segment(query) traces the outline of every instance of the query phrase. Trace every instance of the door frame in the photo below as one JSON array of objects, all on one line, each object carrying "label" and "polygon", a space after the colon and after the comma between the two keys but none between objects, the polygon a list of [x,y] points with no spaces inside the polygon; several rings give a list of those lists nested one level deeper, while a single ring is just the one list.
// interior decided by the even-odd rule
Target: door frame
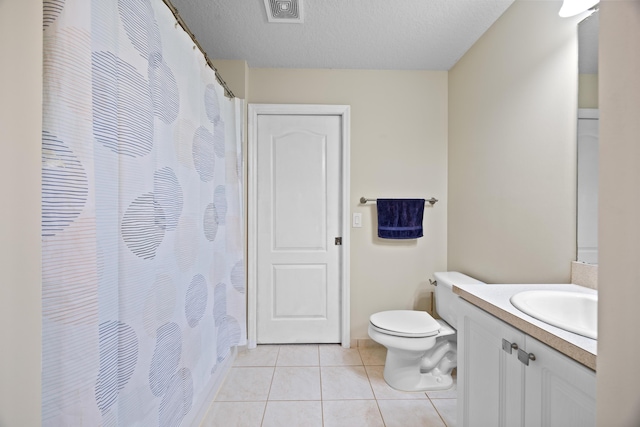
[{"label": "door frame", "polygon": [[342,250],[340,254],[341,306],[340,332],[342,348],[350,348],[350,231],[349,227],[350,197],[350,105],[286,104],[248,104],[248,111],[247,172],[248,180],[248,190],[247,211],[248,215],[247,234],[247,334],[248,348],[255,348],[257,344],[257,213],[257,127],[259,115],[328,115],[341,117],[341,173],[340,224],[342,231]]}]

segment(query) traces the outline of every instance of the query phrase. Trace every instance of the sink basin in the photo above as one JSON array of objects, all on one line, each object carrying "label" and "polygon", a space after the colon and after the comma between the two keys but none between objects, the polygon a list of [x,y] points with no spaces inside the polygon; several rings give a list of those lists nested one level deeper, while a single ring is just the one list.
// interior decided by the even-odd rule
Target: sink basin
[{"label": "sink basin", "polygon": [[562,329],[593,339],[597,339],[597,294],[548,290],[534,290],[517,293],[510,298],[510,302],[519,310],[539,320]]}]

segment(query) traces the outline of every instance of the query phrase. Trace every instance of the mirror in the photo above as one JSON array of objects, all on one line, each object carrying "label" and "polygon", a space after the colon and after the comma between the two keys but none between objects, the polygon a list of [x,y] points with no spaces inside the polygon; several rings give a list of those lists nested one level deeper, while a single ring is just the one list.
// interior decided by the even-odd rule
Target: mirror
[{"label": "mirror", "polygon": [[577,260],[584,263],[597,264],[598,260],[598,241],[597,237],[598,215],[598,141],[599,129],[598,96],[598,11],[578,24],[579,64],[578,128],[577,155],[578,162],[577,169]]}]

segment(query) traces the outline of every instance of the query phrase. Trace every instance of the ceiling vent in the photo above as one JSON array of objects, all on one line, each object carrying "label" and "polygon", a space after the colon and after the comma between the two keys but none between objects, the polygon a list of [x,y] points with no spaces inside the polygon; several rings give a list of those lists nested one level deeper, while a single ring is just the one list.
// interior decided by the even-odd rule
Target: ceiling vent
[{"label": "ceiling vent", "polygon": [[264,0],[268,21],[272,23],[303,23],[303,9],[302,0]]}]

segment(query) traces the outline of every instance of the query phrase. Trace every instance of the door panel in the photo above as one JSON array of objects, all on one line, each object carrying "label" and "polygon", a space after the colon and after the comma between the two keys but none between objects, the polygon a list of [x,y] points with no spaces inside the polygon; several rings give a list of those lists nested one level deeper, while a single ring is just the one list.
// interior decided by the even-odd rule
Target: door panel
[{"label": "door panel", "polygon": [[326,265],[299,265],[273,265],[274,274],[273,281],[273,319],[295,318],[300,319],[327,319],[327,270]]},{"label": "door panel", "polygon": [[[274,233],[274,250],[315,250],[326,251],[327,236],[326,217],[327,212],[326,189],[326,135],[297,132],[273,138],[273,176],[272,180]],[[306,193],[315,197],[305,197]]]},{"label": "door panel", "polygon": [[340,216],[341,116],[307,115],[259,115],[257,123],[257,169],[258,182],[257,189],[257,339],[257,343],[313,343],[340,342],[340,246],[334,245],[334,238],[341,235]]}]

